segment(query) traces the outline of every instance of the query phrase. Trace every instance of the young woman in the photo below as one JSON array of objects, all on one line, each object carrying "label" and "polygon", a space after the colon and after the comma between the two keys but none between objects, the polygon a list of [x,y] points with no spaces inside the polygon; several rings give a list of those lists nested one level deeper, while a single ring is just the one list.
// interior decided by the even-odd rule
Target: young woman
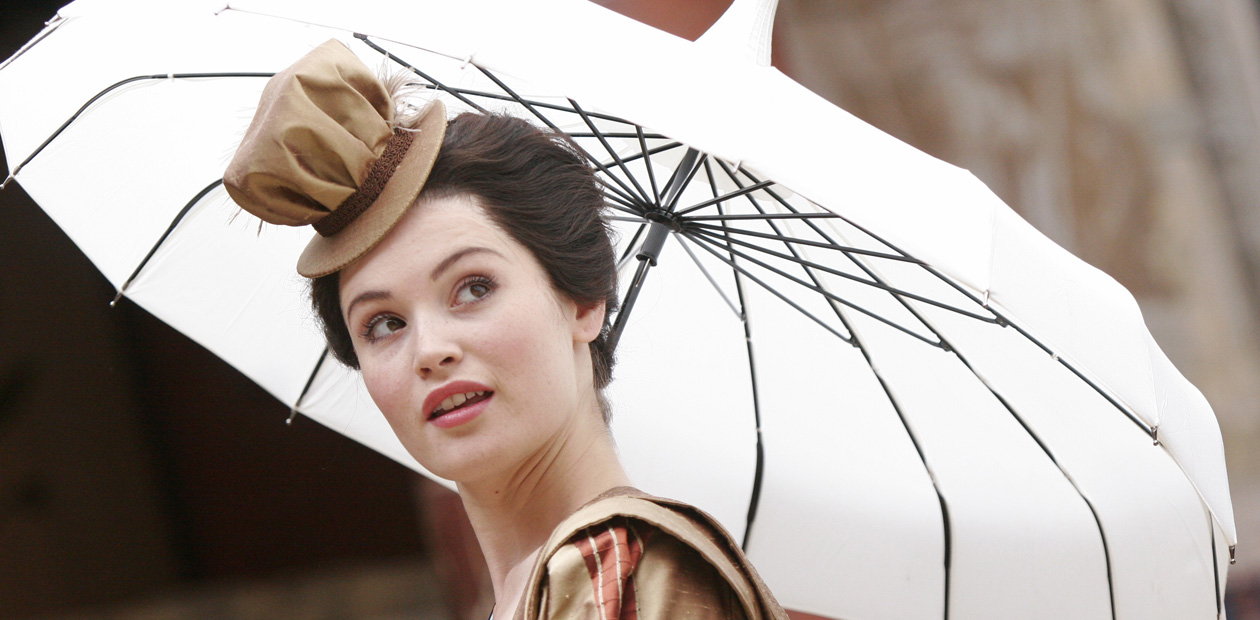
[{"label": "young woman", "polygon": [[618,460],[601,391],[611,379],[612,353],[606,345],[610,315],[617,302],[613,251],[602,215],[603,199],[593,173],[566,140],[508,116],[464,114],[449,122],[440,103],[404,119],[386,87],[341,44],[331,40],[270,81],[255,118],[224,180],[239,205],[272,223],[313,224],[319,233],[298,262],[299,273],[312,278],[312,298],[333,352],[343,363],[361,370],[370,394],[407,450],[431,472],[456,482],[490,570],[497,618],[750,618],[786,618],[738,548],[712,519],[692,507],[636,492]]}]

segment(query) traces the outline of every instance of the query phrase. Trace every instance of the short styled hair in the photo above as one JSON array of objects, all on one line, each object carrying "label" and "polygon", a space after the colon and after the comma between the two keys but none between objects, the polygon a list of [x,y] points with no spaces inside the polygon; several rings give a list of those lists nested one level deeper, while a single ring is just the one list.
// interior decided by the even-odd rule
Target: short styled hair
[{"label": "short styled hair", "polygon": [[[610,319],[618,304],[615,259],[609,226],[603,215],[604,197],[594,172],[568,137],[541,129],[522,119],[500,114],[464,113],[450,121],[441,149],[417,201],[457,195],[474,196],[492,221],[535,256],[555,290],[581,306],[605,305],[604,325],[599,336],[590,343],[595,389],[601,392],[611,380],[614,357],[609,345]],[[346,366],[360,368],[340,306],[339,271],[311,280],[311,300],[333,355]],[[600,396],[601,408],[606,422],[610,409]]]}]

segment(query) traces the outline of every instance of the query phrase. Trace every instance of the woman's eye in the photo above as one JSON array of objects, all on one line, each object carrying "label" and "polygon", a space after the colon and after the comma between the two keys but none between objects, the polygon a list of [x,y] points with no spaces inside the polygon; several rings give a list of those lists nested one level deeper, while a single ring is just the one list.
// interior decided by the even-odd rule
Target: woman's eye
[{"label": "woman's eye", "polygon": [[381,315],[370,320],[366,326],[364,332],[365,339],[370,342],[386,337],[403,328],[406,324],[403,320],[395,316]]},{"label": "woman's eye", "polygon": [[493,292],[494,286],[493,282],[487,278],[481,277],[476,277],[469,279],[460,285],[455,296],[454,305],[459,306],[479,301]]}]

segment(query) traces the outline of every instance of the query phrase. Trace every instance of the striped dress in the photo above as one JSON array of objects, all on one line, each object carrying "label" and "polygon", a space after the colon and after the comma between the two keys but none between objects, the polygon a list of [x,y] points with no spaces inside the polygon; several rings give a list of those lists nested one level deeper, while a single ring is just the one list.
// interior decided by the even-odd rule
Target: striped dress
[{"label": "striped dress", "polygon": [[730,537],[709,516],[687,505],[651,497],[625,487],[606,493],[561,524],[543,549],[515,618],[522,620],[780,620],[787,618]]}]

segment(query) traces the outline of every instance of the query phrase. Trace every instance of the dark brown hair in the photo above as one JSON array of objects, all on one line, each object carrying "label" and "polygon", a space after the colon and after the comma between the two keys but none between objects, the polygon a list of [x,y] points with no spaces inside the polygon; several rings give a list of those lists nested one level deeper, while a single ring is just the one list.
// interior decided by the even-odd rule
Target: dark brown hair
[{"label": "dark brown hair", "polygon": [[[610,382],[614,353],[608,348],[609,318],[618,305],[614,251],[603,215],[604,199],[593,171],[566,136],[543,131],[523,119],[503,115],[466,113],[450,121],[444,142],[418,200],[464,194],[475,197],[490,219],[537,258],[555,290],[583,307],[605,302],[604,326],[598,338],[590,343],[595,389],[600,391]],[[311,281],[311,299],[334,357],[349,367],[360,367],[340,308],[339,271]],[[605,421],[609,410],[601,398]]]}]

